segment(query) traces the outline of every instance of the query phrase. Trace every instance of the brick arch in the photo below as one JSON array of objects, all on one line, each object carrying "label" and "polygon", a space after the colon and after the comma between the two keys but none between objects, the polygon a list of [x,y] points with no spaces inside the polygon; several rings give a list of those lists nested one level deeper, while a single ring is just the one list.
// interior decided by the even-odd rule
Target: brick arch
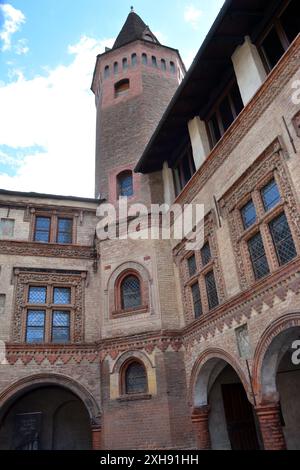
[{"label": "brick arch", "polygon": [[144,367],[146,372],[147,378],[148,394],[152,396],[157,394],[157,389],[156,368],[152,361],[146,353],[142,351],[131,350],[125,352],[121,354],[112,367],[111,378],[114,384],[113,398],[119,398],[123,394],[124,390],[124,373],[129,364],[133,362],[137,362],[141,363]]},{"label": "brick arch", "polygon": [[247,379],[237,360],[230,354],[222,349],[215,348],[211,348],[206,350],[199,356],[194,365],[191,373],[189,389],[189,403],[194,407],[201,407],[208,404],[208,391],[209,382],[212,376],[213,371],[217,371],[217,377],[226,366],[229,365],[233,368],[241,381],[247,394],[249,400],[252,404],[253,400],[251,388]]},{"label": "brick arch", "polygon": [[294,312],[285,314],[271,323],[263,333],[256,347],[254,355],[252,372],[254,392],[258,403],[277,401],[279,398],[276,383],[276,378],[278,362],[289,348],[295,333],[295,328],[300,328],[300,312]]},{"label": "brick arch", "polygon": [[154,367],[150,359],[144,352],[140,351],[126,351],[125,353],[121,354],[121,355],[116,361],[113,367],[112,373],[120,373],[120,370],[130,361],[136,360],[142,363],[146,369],[146,370]]},{"label": "brick arch", "polygon": [[48,374],[36,374],[22,378],[12,384],[3,391],[0,395],[0,410],[4,413],[7,407],[27,392],[36,389],[47,386],[55,386],[63,388],[71,392],[80,399],[85,406],[89,415],[90,419],[92,425],[101,425],[101,412],[97,402],[91,393],[81,384],[70,377],[60,374]]}]

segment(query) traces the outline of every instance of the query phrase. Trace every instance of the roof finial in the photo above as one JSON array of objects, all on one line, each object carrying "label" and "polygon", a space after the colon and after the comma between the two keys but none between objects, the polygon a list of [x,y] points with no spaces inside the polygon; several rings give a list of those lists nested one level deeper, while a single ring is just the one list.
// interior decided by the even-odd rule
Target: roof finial
[{"label": "roof finial", "polygon": [[131,6],[131,12],[134,12],[134,8],[135,7]]}]

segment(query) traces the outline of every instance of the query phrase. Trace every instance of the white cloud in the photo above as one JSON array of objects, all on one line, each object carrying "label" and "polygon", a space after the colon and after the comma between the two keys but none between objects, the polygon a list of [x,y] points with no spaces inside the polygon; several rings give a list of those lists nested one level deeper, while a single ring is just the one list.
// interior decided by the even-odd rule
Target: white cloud
[{"label": "white cloud", "polygon": [[47,72],[45,76],[38,76],[28,81],[21,72],[16,71],[14,82],[0,85],[0,130],[0,145],[4,145],[14,148],[43,147],[45,152],[34,153],[23,158],[15,176],[11,176],[4,174],[0,175],[0,187],[14,190],[33,191],[84,196],[93,196],[94,186],[95,111],[93,94],[90,90],[96,55],[104,51],[105,46],[112,46],[113,40],[98,40],[84,36],[77,44],[69,47],[69,53],[75,57],[69,66],[59,66]]},{"label": "white cloud", "polygon": [[0,33],[0,38],[3,42],[2,51],[6,51],[11,49],[11,39],[12,35],[18,31],[23,23],[25,23],[26,18],[22,11],[15,9],[12,5],[8,4],[2,4],[0,7],[4,20],[3,27]]},{"label": "white cloud", "polygon": [[27,54],[29,50],[29,48],[27,44],[27,40],[23,38],[23,39],[18,40],[15,46],[14,45],[14,49],[17,55],[20,55]]},{"label": "white cloud", "polygon": [[184,13],[184,20],[191,25],[193,29],[198,29],[200,20],[203,14],[202,10],[201,10],[191,3],[190,5],[186,6]]}]

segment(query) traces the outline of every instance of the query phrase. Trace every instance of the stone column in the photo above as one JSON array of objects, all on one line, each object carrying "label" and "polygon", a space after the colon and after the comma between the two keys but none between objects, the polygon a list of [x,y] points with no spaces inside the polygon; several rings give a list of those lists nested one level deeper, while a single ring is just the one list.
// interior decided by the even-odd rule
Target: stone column
[{"label": "stone column", "polygon": [[101,433],[102,435],[102,430],[101,425],[92,425],[91,429],[92,433],[92,449],[95,450],[101,450],[102,448],[102,438]]},{"label": "stone column", "polygon": [[286,450],[286,444],[284,435],[281,423],[279,403],[266,403],[268,404],[257,405],[255,408],[258,419],[260,426],[261,433],[263,440],[265,450]]},{"label": "stone column", "polygon": [[211,450],[211,442],[209,428],[209,418],[210,406],[202,406],[193,410],[192,417],[192,422],[196,433],[197,439],[197,448],[201,450]]}]

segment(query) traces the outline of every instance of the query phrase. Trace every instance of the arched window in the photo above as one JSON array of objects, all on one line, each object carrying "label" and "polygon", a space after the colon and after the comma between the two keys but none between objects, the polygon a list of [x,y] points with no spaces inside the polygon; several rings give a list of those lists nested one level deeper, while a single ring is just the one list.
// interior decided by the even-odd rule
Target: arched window
[{"label": "arched window", "polygon": [[157,67],[157,60],[155,56],[152,56],[152,65],[153,67]]},{"label": "arched window", "polygon": [[122,310],[126,310],[133,309],[137,308],[141,306],[141,287],[139,278],[135,274],[131,274],[126,277],[123,280],[120,287],[121,291],[121,306]]},{"label": "arched window", "polygon": [[166,71],[166,61],[163,59],[161,59],[161,69],[164,71]]},{"label": "arched window", "polygon": [[123,58],[122,62],[123,70],[127,69],[128,67],[128,62],[127,58]]},{"label": "arched window", "polygon": [[148,61],[147,54],[143,53],[142,56],[142,63],[145,65],[147,65]]},{"label": "arched window", "polygon": [[137,54],[135,53],[133,53],[131,57],[131,60],[132,66],[136,66],[137,64]]},{"label": "arched window", "polygon": [[107,66],[109,65],[105,66],[104,73],[104,78],[108,78],[110,74],[109,66]]},{"label": "arched window", "polygon": [[117,179],[118,189],[118,196],[121,197],[129,197],[133,196],[134,193],[133,188],[133,178],[132,171],[128,170],[130,171],[125,171],[118,175]]},{"label": "arched window", "polygon": [[171,61],[170,64],[170,69],[171,73],[175,74],[176,72],[176,70],[175,63]]},{"label": "arched window", "polygon": [[118,72],[118,62],[115,62],[114,65],[114,74],[116,75]]},{"label": "arched window", "polygon": [[115,97],[117,97],[121,96],[125,94],[129,91],[130,86],[130,82],[129,79],[123,79],[115,84]]},{"label": "arched window", "polygon": [[147,393],[148,391],[147,375],[146,370],[143,364],[137,361],[129,363],[125,370],[124,379],[124,394],[132,394]]},{"label": "arched window", "polygon": [[144,36],[144,40],[151,42],[154,42],[154,38],[149,34],[145,34]]}]

